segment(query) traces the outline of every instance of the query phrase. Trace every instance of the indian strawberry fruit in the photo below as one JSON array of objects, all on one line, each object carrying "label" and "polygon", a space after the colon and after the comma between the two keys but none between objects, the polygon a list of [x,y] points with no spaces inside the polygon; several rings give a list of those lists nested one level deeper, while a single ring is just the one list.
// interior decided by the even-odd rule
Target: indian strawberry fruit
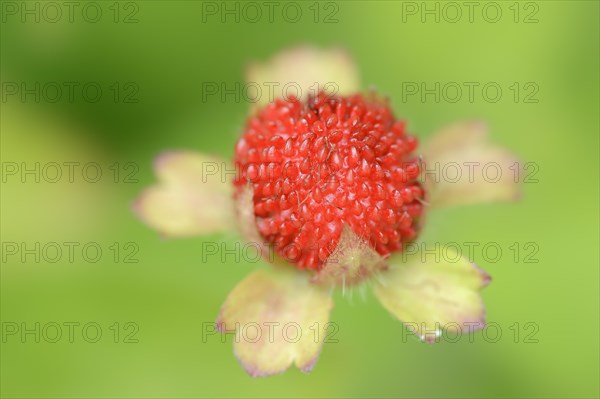
[{"label": "indian strawberry fruit", "polygon": [[406,133],[405,122],[395,119],[388,104],[374,94],[343,97],[321,93],[304,101],[296,99],[279,99],[265,106],[249,119],[235,150],[235,163],[239,172],[234,183],[238,192],[249,184],[253,190],[253,202],[257,228],[264,240],[273,245],[278,254],[303,269],[319,270],[335,248],[345,223],[382,256],[402,249],[405,243],[415,239],[423,209],[424,190],[417,180],[419,173],[419,159],[413,154],[418,144],[416,138]]}]

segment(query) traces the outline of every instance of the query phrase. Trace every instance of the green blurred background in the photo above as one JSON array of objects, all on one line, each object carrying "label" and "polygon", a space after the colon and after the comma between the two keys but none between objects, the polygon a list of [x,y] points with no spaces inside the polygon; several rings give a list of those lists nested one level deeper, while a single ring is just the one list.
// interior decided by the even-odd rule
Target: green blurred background
[{"label": "green blurred background", "polygon": [[[496,24],[484,20],[480,2],[470,23],[465,6],[461,20],[453,24],[454,11],[440,3],[440,23],[432,16],[406,15],[407,3],[389,1],[297,2],[303,16],[295,24],[283,18],[281,2],[271,23],[265,15],[256,23],[232,17],[204,15],[202,2],[186,1],[95,2],[103,13],[98,23],[87,22],[77,5],[72,23],[65,12],[54,24],[55,12],[42,2],[6,2],[2,3],[1,54],[2,97],[1,124],[3,166],[55,162],[98,162],[104,174],[98,183],[88,183],[76,172],[73,184],[64,176],[59,183],[35,182],[35,175],[2,175],[2,214],[1,316],[4,328],[1,349],[1,394],[8,397],[599,397],[599,355],[598,194],[599,142],[599,5],[598,1],[497,2],[503,14]],[[251,59],[264,60],[277,51],[301,43],[348,48],[359,64],[365,89],[372,85],[391,98],[396,114],[408,120],[411,130],[424,139],[442,125],[468,117],[487,120],[494,140],[514,150],[522,160],[539,164],[538,183],[523,184],[524,198],[517,204],[487,205],[432,212],[426,236],[442,242],[497,242],[505,252],[499,262],[486,262],[480,250],[474,259],[493,276],[493,282],[484,292],[489,321],[502,327],[502,336],[495,344],[481,335],[431,346],[402,337],[402,327],[370,295],[349,299],[337,294],[331,320],[339,325],[338,342],[325,345],[314,371],[307,376],[294,369],[273,378],[253,379],[246,375],[232,355],[231,336],[224,344],[217,335],[202,339],[202,323],[212,322],[229,290],[257,265],[250,262],[201,262],[201,243],[218,237],[163,240],[133,216],[130,203],[143,188],[153,183],[152,160],[163,149],[195,149],[229,156],[250,104],[201,95],[203,82],[243,83],[243,66]],[[402,82],[497,82],[505,91],[497,103],[485,101],[478,90],[472,103],[464,96],[456,103],[412,96],[403,102]],[[98,103],[85,102],[77,89],[73,102],[65,95],[56,103],[8,94],[14,83],[97,82],[104,91]],[[6,244],[14,242],[34,247],[35,243],[97,242],[104,254],[96,264],[84,260],[79,246],[71,263],[66,254],[56,263],[8,254]],[[40,323],[80,322],[72,344],[65,335],[56,343],[4,331],[14,325],[32,327]],[[514,102],[509,86],[533,81],[539,88],[537,103]],[[516,262],[509,248],[514,242],[538,244],[537,263],[525,263],[523,248]],[[99,323],[103,335],[96,344],[82,340],[81,327],[88,322]],[[136,323],[135,343],[123,342],[132,328],[125,323]],[[40,6],[40,22],[34,16],[19,13]],[[418,11],[436,7],[436,2],[417,2]],[[125,256],[137,247],[136,263],[125,263]],[[526,322],[538,327],[528,342]],[[119,323],[119,343],[114,343],[114,323]],[[136,87],[135,102],[122,101]],[[336,23],[323,23],[331,12]],[[519,323],[519,337],[515,341],[514,324]],[[128,172],[139,182],[125,182]],[[120,172],[114,183],[114,163]],[[236,237],[223,238],[232,246]],[[121,249],[115,258],[115,241]],[[315,6],[320,12],[315,24]]]}]

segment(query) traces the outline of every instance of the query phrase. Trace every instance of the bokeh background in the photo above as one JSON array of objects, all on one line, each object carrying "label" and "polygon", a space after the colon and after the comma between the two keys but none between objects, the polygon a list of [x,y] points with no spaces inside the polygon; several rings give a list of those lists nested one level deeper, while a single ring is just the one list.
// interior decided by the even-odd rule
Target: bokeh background
[{"label": "bokeh background", "polygon": [[[486,2],[479,3],[471,23],[464,6],[462,18],[453,24],[454,11],[437,2],[415,3],[417,15],[407,14],[407,2],[381,1],[297,2],[303,16],[295,24],[281,15],[285,3],[279,3],[271,23],[265,15],[255,24],[242,10],[243,2],[211,3],[219,7],[240,8],[239,18],[208,15],[201,1],[96,2],[86,18],[96,20],[95,9],[103,11],[97,23],[87,21],[81,13],[85,3],[77,3],[71,22],[64,3],[60,19],[44,2],[3,2],[2,7],[1,50],[2,223],[1,314],[3,333],[1,348],[1,395],[9,397],[599,397],[598,171],[599,167],[599,2],[591,1],[496,2],[503,16],[494,24],[481,15]],[[407,120],[411,130],[423,139],[445,124],[468,117],[488,121],[494,141],[513,149],[523,161],[538,164],[537,183],[523,184],[524,198],[517,204],[486,205],[432,212],[426,236],[442,242],[497,242],[505,252],[498,262],[486,262],[481,251],[475,251],[475,260],[493,276],[494,281],[484,292],[489,321],[500,325],[503,336],[495,343],[480,334],[432,346],[402,337],[402,327],[371,296],[344,298],[338,293],[331,320],[338,324],[337,343],[326,344],[314,371],[307,376],[295,369],[268,379],[250,379],[232,355],[231,336],[224,344],[217,335],[202,339],[202,324],[213,321],[228,291],[257,265],[250,262],[201,261],[201,242],[219,239],[233,246],[235,236],[164,240],[134,217],[130,207],[138,192],[154,182],[152,159],[164,149],[193,149],[229,156],[251,104],[202,94],[203,82],[243,83],[243,67],[250,59],[264,60],[277,51],[300,43],[343,46],[358,60],[364,88],[374,86],[389,97],[397,115]],[[504,90],[499,102],[487,102],[478,90],[472,103],[464,96],[455,103],[413,96],[403,100],[403,82],[497,82]],[[35,175],[9,174],[10,166],[35,163],[98,162],[103,173],[98,183],[86,183],[77,168],[71,184],[64,169],[60,182],[36,181]],[[99,101],[91,104],[77,88],[72,102],[65,91],[58,101],[9,93],[24,81],[29,87],[50,82],[96,83],[104,90]],[[8,254],[12,242],[34,248],[37,242],[62,244],[64,253],[56,263]],[[60,323],[63,335],[58,342],[7,333],[16,324],[19,328]],[[524,90],[516,102],[508,86],[533,82],[539,87],[534,103],[524,102]],[[537,244],[536,263],[524,263],[524,248],[515,261],[510,245]],[[103,334],[96,344],[82,340],[81,327],[90,321],[101,326]],[[91,241],[104,250],[95,264],[83,259],[81,247]],[[439,24],[431,14],[421,22],[422,7],[441,7]],[[80,323],[71,344],[65,322]],[[70,262],[64,242],[80,242]],[[126,256],[136,249],[137,263],[126,263]],[[24,8],[40,10],[40,17],[22,13]],[[128,333],[139,342],[124,342]],[[515,322],[520,333],[515,340]]]}]

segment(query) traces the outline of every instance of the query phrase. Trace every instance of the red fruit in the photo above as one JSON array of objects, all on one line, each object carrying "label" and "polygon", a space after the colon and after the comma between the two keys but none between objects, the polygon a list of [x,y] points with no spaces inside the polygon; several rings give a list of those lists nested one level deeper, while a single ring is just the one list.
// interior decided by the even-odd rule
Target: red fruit
[{"label": "red fruit", "polygon": [[254,191],[254,209],[258,231],[266,241],[272,244],[278,254],[301,268],[319,270],[337,245],[344,223],[381,255],[401,250],[404,242],[414,240],[418,227],[418,219],[422,214],[424,190],[416,180],[419,172],[419,163],[413,153],[417,146],[417,139],[406,134],[404,122],[395,120],[387,103],[373,95],[368,97],[358,94],[347,97],[328,96],[322,93],[303,102],[293,99],[286,101],[280,99],[266,106],[248,120],[245,131],[236,146],[235,162],[241,173],[234,182],[238,192],[249,183]]}]

